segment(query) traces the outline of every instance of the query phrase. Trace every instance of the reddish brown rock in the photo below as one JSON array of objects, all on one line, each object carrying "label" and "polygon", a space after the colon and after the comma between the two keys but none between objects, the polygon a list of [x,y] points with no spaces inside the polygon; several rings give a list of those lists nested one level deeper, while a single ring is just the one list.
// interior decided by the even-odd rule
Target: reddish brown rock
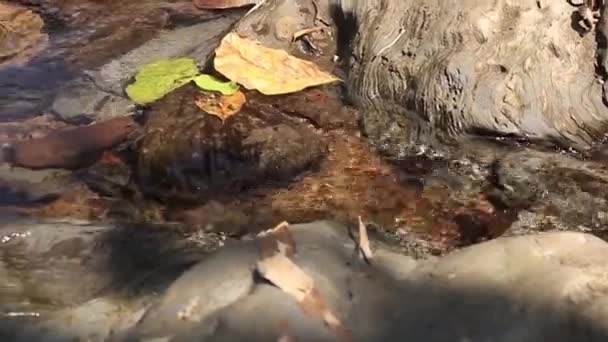
[{"label": "reddish brown rock", "polygon": [[111,148],[124,141],[136,126],[132,117],[121,117],[88,126],[54,132],[44,137],[18,142],[5,148],[4,153],[4,160],[15,166],[23,167],[32,169],[55,168],[75,169],[89,165],[99,158],[104,150]]}]

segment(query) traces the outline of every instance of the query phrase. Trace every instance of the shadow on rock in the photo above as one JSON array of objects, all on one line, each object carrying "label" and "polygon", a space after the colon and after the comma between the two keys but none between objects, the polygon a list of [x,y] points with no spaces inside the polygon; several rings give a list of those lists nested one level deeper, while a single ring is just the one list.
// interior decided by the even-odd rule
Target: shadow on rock
[{"label": "shadow on rock", "polygon": [[[527,237],[499,239],[462,250],[441,258],[416,263],[412,259],[377,248],[371,267],[356,259],[355,245],[347,236],[345,227],[327,222],[316,222],[290,227],[298,247],[293,261],[313,278],[328,306],[352,335],[352,341],[384,341],[403,340],[426,341],[452,341],[456,339],[484,340],[513,338],[528,341],[600,341],[608,337],[601,304],[591,299],[598,295],[592,288],[603,288],[605,281],[601,275],[608,246],[602,240],[576,233],[560,233]],[[125,336],[136,340],[166,336],[170,341],[231,341],[235,340],[270,341],[286,336],[302,341],[336,341],[320,317],[308,316],[291,297],[267,283],[257,281],[253,276],[257,252],[252,242],[245,242],[238,248],[225,249],[189,270],[172,285],[156,304],[152,305],[140,320]],[[593,286],[584,288],[571,285],[582,281]],[[554,253],[551,258],[542,257],[541,253]]]},{"label": "shadow on rock", "polygon": [[[501,238],[457,251],[444,257],[418,261],[389,251],[373,243],[374,256],[370,265],[358,260],[355,244],[344,226],[329,222],[314,222],[289,227],[297,247],[293,261],[312,278],[327,306],[350,332],[353,341],[381,341],[398,340],[435,341],[509,339],[528,341],[604,341],[608,336],[608,329],[605,322],[606,306],[601,293],[606,287],[605,276],[608,245],[599,239],[581,233],[548,233],[532,236]],[[77,298],[83,287],[95,285],[106,289],[71,305],[62,304],[47,308],[40,316],[26,318],[4,317],[0,322],[0,335],[12,341],[47,340],[51,337],[58,341],[93,338],[112,341],[164,338],[170,341],[217,341],[221,340],[276,341],[283,335],[302,341],[334,341],[335,337],[319,317],[308,315],[294,299],[275,287],[255,277],[255,264],[259,257],[255,242],[244,240],[201,258],[201,250],[174,242],[169,234],[158,233],[157,239],[140,229],[88,227],[46,226],[40,228],[37,240],[16,236],[1,248],[3,252],[15,248],[18,239],[25,241],[21,248],[27,257],[37,255],[47,260],[67,259],[84,251],[90,254],[85,266],[69,269],[75,277],[68,283],[58,281],[66,271],[52,264],[47,265],[47,274],[56,274],[55,279],[38,279],[39,287],[52,288],[63,284],[63,297]],[[114,283],[107,287],[85,274],[97,271],[90,260],[107,260],[103,265]],[[3,276],[1,289],[18,287],[3,286],[13,279],[28,279],[10,272]],[[17,269],[3,253],[0,271]],[[7,312],[8,301],[3,301],[3,312]],[[125,287],[129,289],[130,296],[123,296]],[[59,239],[58,232],[66,233]]]}]

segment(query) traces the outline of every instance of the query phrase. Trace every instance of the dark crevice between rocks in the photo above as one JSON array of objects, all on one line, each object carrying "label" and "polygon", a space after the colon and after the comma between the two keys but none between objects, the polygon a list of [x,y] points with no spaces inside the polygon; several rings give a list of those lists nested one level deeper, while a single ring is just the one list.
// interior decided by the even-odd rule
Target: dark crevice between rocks
[{"label": "dark crevice between rocks", "polygon": [[[595,39],[596,37],[596,73],[602,80],[606,81],[608,77],[608,64],[607,66],[608,58],[608,7],[606,4],[602,4],[600,11],[600,20],[597,25]],[[604,101],[607,101],[605,91],[604,93]]]},{"label": "dark crevice between rocks", "polygon": [[350,52],[351,44],[355,37],[357,30],[357,18],[354,13],[348,11],[344,12],[339,1],[330,1],[330,13],[337,27],[337,54],[342,62],[343,66],[347,66],[347,63],[351,56]]}]

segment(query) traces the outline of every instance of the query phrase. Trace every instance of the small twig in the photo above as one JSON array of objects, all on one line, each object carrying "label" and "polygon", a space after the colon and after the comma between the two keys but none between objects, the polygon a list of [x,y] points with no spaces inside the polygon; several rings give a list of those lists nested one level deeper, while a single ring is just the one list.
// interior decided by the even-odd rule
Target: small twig
[{"label": "small twig", "polygon": [[318,21],[327,26],[331,26],[328,20],[325,19],[320,16],[319,5],[317,4],[317,0],[313,0],[312,3],[315,9],[314,22]]},{"label": "small twig", "polygon": [[359,247],[360,255],[369,263],[373,256],[371,249],[366,226],[363,222],[360,215],[358,218],[359,222]]},{"label": "small twig", "polygon": [[258,0],[260,1],[253,6],[243,17],[243,18],[246,17],[263,5],[268,0]]},{"label": "small twig", "polygon": [[300,38],[311,33],[321,31],[325,28],[322,27],[315,27],[311,28],[304,29],[297,31],[293,34],[292,41],[295,41]]}]

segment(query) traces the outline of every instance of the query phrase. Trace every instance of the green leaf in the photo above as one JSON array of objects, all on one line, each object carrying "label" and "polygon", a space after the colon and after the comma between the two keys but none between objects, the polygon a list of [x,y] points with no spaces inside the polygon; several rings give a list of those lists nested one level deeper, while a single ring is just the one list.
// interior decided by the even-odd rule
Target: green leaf
[{"label": "green leaf", "polygon": [[193,80],[197,86],[203,90],[219,92],[223,95],[233,95],[239,90],[239,86],[234,82],[229,81],[225,82],[211,75],[201,74],[201,75],[194,77]]},{"label": "green leaf", "polygon": [[141,68],[135,77],[135,82],[126,88],[126,93],[134,102],[141,105],[153,102],[161,98],[172,91],[189,82],[200,73],[194,60],[189,58],[178,58],[169,60],[162,60],[147,64]]}]

